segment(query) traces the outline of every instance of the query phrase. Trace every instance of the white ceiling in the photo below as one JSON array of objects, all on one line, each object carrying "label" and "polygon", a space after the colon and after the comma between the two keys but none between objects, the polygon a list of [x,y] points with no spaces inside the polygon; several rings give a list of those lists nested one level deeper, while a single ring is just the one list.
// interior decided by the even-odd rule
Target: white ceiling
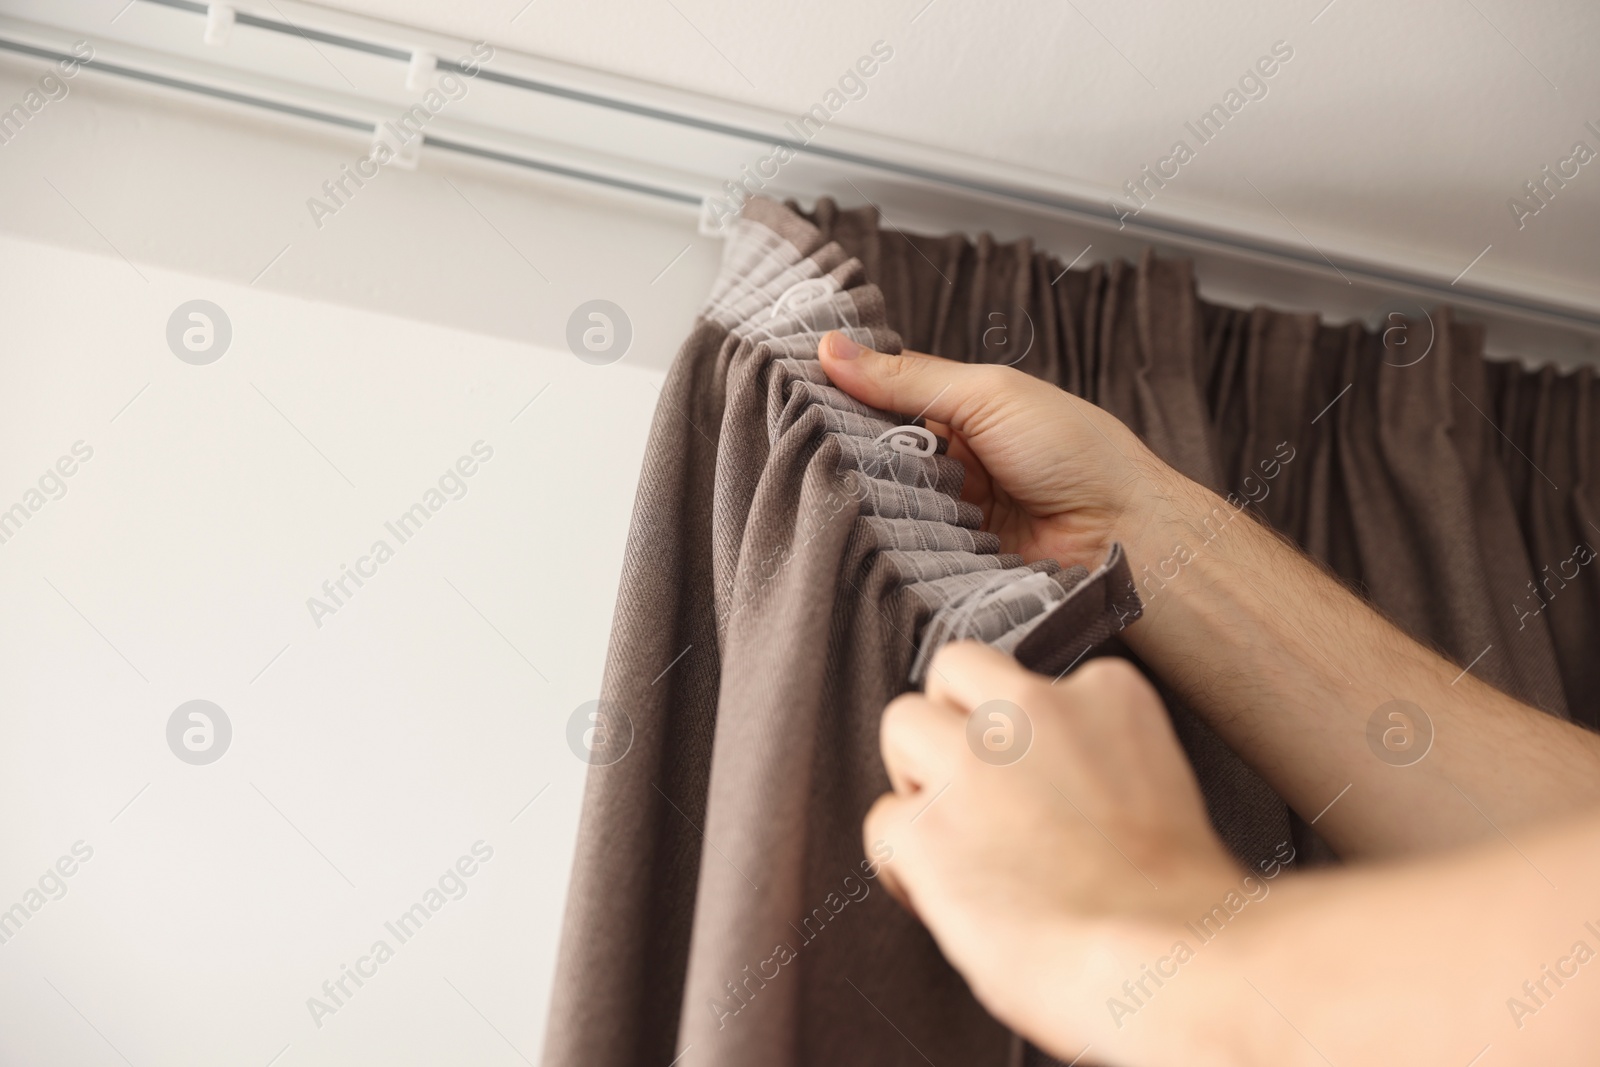
[{"label": "white ceiling", "polygon": [[814,0],[805,4],[719,0],[473,0],[444,6],[424,0],[342,0],[329,6],[665,85],[798,114],[818,101],[856,59],[882,39],[895,53],[836,124],[1044,172],[1111,192],[1166,154],[1194,120],[1281,40],[1295,55],[1158,196],[1150,212],[1248,220],[1287,239],[1421,252],[1447,278],[1473,262],[1474,279],[1517,278],[1585,299],[1600,288],[1600,160],[1584,168],[1521,230],[1506,201],[1581,140],[1600,151],[1600,138],[1583,124],[1600,121],[1600,5],[1572,0],[1533,7],[1506,0],[1423,0],[1402,6],[1367,0],[1304,0],[1285,5],[1256,0],[1165,0],[1133,6],[1102,0],[1023,0],[978,6],[943,0],[864,4],[850,0]]}]

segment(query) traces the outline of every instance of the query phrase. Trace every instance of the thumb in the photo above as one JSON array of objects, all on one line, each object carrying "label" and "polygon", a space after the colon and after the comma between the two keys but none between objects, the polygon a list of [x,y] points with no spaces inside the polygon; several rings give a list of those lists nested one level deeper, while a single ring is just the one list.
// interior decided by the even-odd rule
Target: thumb
[{"label": "thumb", "polygon": [[837,330],[827,334],[819,347],[819,360],[833,384],[856,399],[874,407],[908,416],[922,416],[964,433],[975,412],[997,400],[997,395],[1020,387],[1020,383],[1007,380],[1013,375],[1025,380],[1027,376],[993,365],[969,364],[914,352],[891,355],[866,348]]}]

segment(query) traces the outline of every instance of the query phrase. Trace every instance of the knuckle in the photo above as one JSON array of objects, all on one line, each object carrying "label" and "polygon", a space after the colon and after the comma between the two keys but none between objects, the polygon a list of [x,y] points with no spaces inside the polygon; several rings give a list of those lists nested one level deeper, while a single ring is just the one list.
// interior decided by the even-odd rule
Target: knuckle
[{"label": "knuckle", "polygon": [[1109,685],[1124,684],[1130,680],[1140,678],[1138,670],[1127,660],[1114,656],[1099,656],[1088,661],[1075,673],[1076,677],[1087,682],[1092,681],[1098,684]]},{"label": "knuckle", "polygon": [[963,640],[947,641],[935,650],[929,662],[929,673],[942,672],[951,669],[960,656]]},{"label": "knuckle", "polygon": [[1031,378],[1026,374],[1011,367],[987,364],[965,366],[959,390],[955,390],[954,402],[959,414],[957,420],[968,434],[979,434],[1006,420],[1008,416],[1025,409]]},{"label": "knuckle", "polygon": [[1028,708],[1046,708],[1062,704],[1064,695],[1060,687],[1051,685],[1049,681],[1037,676],[1030,676],[1026,684],[1019,692],[1019,696]]},{"label": "knuckle", "polygon": [[917,694],[907,693],[894,698],[885,706],[880,721],[880,735],[884,737],[901,733],[906,728],[915,709],[920,702],[920,698]]},{"label": "knuckle", "polygon": [[997,391],[1013,391],[1025,387],[1024,382],[1034,380],[1028,375],[1011,366],[996,364],[982,364],[977,367],[975,374],[984,384]]},{"label": "knuckle", "polygon": [[908,746],[921,726],[919,711],[925,699],[919,694],[908,693],[894,699],[885,707],[879,723],[879,745],[885,761],[890,762],[898,759],[898,754]]},{"label": "knuckle", "polygon": [[886,383],[892,384],[909,380],[914,378],[920,368],[918,360],[914,357],[901,354],[891,355],[882,361],[882,376]]},{"label": "knuckle", "polygon": [[894,793],[885,793],[878,798],[868,810],[862,825],[864,841],[870,846],[872,842],[879,841],[892,842],[896,837],[893,817],[894,805]]},{"label": "knuckle", "polygon": [[995,397],[1014,400],[1030,393],[1041,383],[1038,379],[1012,366],[998,365],[983,365],[977,369],[979,379],[986,391]]},{"label": "knuckle", "polygon": [[1121,702],[1144,696],[1152,692],[1150,684],[1132,663],[1119,657],[1107,656],[1094,659],[1083,665],[1073,674],[1074,688],[1081,692],[1100,698]]}]

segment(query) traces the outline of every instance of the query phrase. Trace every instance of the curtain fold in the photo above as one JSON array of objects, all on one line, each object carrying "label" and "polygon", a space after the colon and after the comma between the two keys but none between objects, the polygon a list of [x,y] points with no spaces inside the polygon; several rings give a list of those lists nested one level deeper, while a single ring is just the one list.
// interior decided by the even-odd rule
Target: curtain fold
[{"label": "curtain fold", "polygon": [[[735,225],[715,289],[664,384],[641,477],[601,696],[602,707],[632,726],[632,747],[620,761],[590,768],[545,1054],[548,1065],[924,1063],[920,1047],[944,1062],[1014,1064],[1022,1047],[979,1006],[922,929],[886,897],[859,839],[861,816],[887,784],[877,752],[877,715],[885,701],[914,684],[938,643],[969,635],[1012,651],[1027,665],[1056,674],[1139,613],[1139,593],[1161,595],[1145,561],[1114,557],[1094,573],[1006,556],[959,494],[961,471],[938,442],[833,390],[814,359],[820,335],[836,327],[883,351],[904,347],[968,361],[1010,363],[1109,409],[1190,478],[1241,499],[1414,635],[1529,703],[1594,728],[1600,701],[1600,592],[1592,373],[1559,374],[1484,360],[1482,331],[1442,310],[1399,330],[1323,324],[1315,314],[1225,307],[1199,299],[1189,262],[1154,256],[1071,271],[1027,242],[912,235],[880,226],[876,213],[820,201],[812,212],[755,199]],[[1293,838],[1305,858],[1326,855],[1319,841],[1197,716],[1164,693],[1220,835],[1245,864]]]}]

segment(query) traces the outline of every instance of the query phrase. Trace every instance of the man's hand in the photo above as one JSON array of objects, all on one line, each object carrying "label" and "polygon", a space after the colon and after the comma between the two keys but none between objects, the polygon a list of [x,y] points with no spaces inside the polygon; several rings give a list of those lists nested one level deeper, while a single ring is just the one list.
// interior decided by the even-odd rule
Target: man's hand
[{"label": "man's hand", "polygon": [[[910,353],[890,355],[866,349],[833,332],[821,343],[820,362],[835,385],[867,404],[908,415],[924,413],[967,469],[963,497],[978,505],[1006,552],[1096,567],[1113,541],[1124,545],[1145,611],[1121,635],[1135,654],[1346,859],[1392,856],[1488,838],[1600,805],[1600,736],[1520,703],[1408,637],[1240,508],[1181,476],[1108,412],[1017,370]],[[1373,746],[1369,730],[1397,700],[1407,706],[1424,743],[1415,761]],[[1293,447],[1283,441],[1243,460],[1271,478],[1312,479],[1309,456],[1287,470]]]},{"label": "man's hand", "polygon": [[1067,1060],[1092,1042],[1101,1052],[1131,1045],[1106,1010],[1107,999],[1141,966],[1169,951],[1186,921],[1204,913],[1238,884],[1242,876],[1211,829],[1197,785],[1156,693],[1135,668],[1118,659],[1093,660],[1055,686],[987,646],[965,641],[944,647],[933,661],[926,695],[905,694],[885,708],[880,741],[894,791],[879,798],[864,823],[865,840],[892,843],[894,859],[882,869],[886,888],[926,923],[944,951],[990,1011]]},{"label": "man's hand", "polygon": [[[934,431],[950,439],[950,455],[964,464],[967,471],[962,496],[983,510],[984,529],[999,536],[1003,551],[1022,554],[1026,560],[1053,558],[1067,564],[1099,565],[1113,542],[1121,541],[1134,556],[1165,555],[1171,548],[1162,524],[1178,514],[1178,503],[1195,499],[1195,489],[1146,447],[1126,426],[1103,410],[1048,383],[1008,367],[957,362],[913,352],[891,355],[869,350],[836,331],[825,336],[818,356],[832,383],[866,403],[893,412],[925,415]],[[1148,549],[1142,542],[1147,533],[1155,539]]]}]

